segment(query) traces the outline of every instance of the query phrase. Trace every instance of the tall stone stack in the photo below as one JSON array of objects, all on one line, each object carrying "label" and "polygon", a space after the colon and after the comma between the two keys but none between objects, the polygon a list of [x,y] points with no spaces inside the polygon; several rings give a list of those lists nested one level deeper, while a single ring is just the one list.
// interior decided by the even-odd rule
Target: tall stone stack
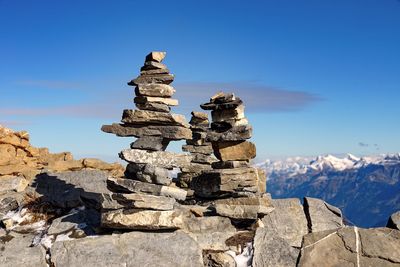
[{"label": "tall stone stack", "polygon": [[171,140],[191,139],[191,130],[183,115],[170,113],[170,107],[178,105],[178,100],[171,98],[175,91],[171,84],[174,78],[162,61],[167,53],[164,52],[153,52],[147,55],[139,76],[127,84],[135,87],[135,95],[134,102],[138,108],[134,110],[129,109],[123,110],[122,124],[103,125],[102,130],[120,136],[137,138],[131,145],[131,149],[125,149],[119,154],[120,158],[128,162],[124,178],[109,178],[108,183],[109,188],[115,192],[110,196],[104,196],[102,220],[102,226],[112,228],[139,229],[177,229],[181,227],[182,221],[179,217],[180,213],[174,209],[176,200],[185,200],[187,193],[184,189],[177,188],[173,183],[168,170],[190,165],[191,156],[180,154],[164,151]]},{"label": "tall stone stack", "polygon": [[220,215],[236,219],[255,219],[272,211],[273,209],[270,196],[265,193],[266,189],[266,176],[263,170],[255,168],[250,166],[250,160],[256,157],[256,148],[254,144],[248,141],[252,136],[252,128],[244,114],[244,106],[242,100],[234,95],[220,92],[213,96],[208,103],[201,105],[204,110],[211,110],[212,124],[206,136],[206,141],[211,142],[214,154],[220,161],[212,163],[213,170],[205,171],[193,180],[191,186],[197,196],[201,198],[216,199],[215,204],[216,212]]},{"label": "tall stone stack", "polygon": [[192,157],[191,163],[189,166],[182,168],[180,173],[178,173],[178,179],[180,187],[186,188],[190,187],[190,183],[193,178],[199,175],[206,170],[211,170],[211,164],[217,160],[213,155],[212,157],[213,151],[211,143],[205,140],[207,132],[209,128],[209,123],[208,114],[203,112],[197,112],[193,111],[191,114],[192,116],[190,122],[190,128],[192,131],[192,138],[187,140],[186,141],[186,145],[181,146],[184,152],[189,152]]}]

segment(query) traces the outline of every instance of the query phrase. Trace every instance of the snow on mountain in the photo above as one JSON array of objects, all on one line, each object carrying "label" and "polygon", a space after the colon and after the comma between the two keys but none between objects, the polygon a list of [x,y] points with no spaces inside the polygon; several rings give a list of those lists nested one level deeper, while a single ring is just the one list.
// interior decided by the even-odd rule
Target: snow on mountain
[{"label": "snow on mountain", "polygon": [[294,157],[283,160],[267,161],[260,163],[258,167],[265,169],[267,174],[267,191],[275,198],[288,198],[292,197],[301,198],[306,196],[320,198],[342,209],[348,220],[359,226],[365,227],[384,226],[388,217],[391,214],[400,209],[400,153],[392,155],[383,155],[363,157],[359,158],[351,154],[341,157],[330,155],[319,156],[313,159],[298,157]]},{"label": "snow on mountain", "polygon": [[400,163],[400,153],[390,155],[385,155],[362,157],[360,158],[352,154],[348,154],[343,157],[337,157],[329,154],[319,156],[313,159],[308,157],[291,157],[281,160],[267,160],[261,163],[256,164],[256,166],[265,169],[268,176],[275,173],[280,175],[285,174],[289,177],[297,176],[303,174],[312,174],[327,171],[341,171],[353,169],[358,169],[366,166],[370,164],[382,165],[391,164],[396,164]]}]

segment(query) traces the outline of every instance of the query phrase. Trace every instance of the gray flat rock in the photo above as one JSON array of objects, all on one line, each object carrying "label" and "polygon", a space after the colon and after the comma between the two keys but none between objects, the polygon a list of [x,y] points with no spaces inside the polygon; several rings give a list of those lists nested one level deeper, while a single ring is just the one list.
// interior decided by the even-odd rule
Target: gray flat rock
[{"label": "gray flat rock", "polygon": [[311,232],[316,232],[339,228],[344,225],[341,210],[327,203],[320,199],[306,197],[304,200],[304,208],[306,216],[309,220],[309,227],[311,227]]},{"label": "gray flat rock", "polygon": [[265,216],[262,220],[266,228],[274,230],[280,238],[284,239],[290,246],[295,247],[301,247],[302,239],[304,235],[308,234],[308,230],[307,221],[304,211],[299,199],[295,198],[290,198],[286,199],[272,199],[273,206],[275,207],[275,210]]},{"label": "gray flat rock", "polygon": [[60,242],[55,243],[51,249],[52,260],[56,266],[73,266],[122,267],[151,266],[168,267],[172,266],[193,267],[202,267],[202,251],[194,240],[184,233],[179,231],[171,233],[157,233],[135,232],[127,233],[119,235],[112,235],[102,236],[95,238],[86,238],[77,240]]},{"label": "gray flat rock", "polygon": [[163,84],[142,84],[138,86],[137,86],[135,90],[136,95],[139,96],[143,96],[162,97],[171,97],[176,91],[172,86]]},{"label": "gray flat rock", "polygon": [[111,125],[103,125],[101,130],[108,133],[112,133],[118,136],[123,137],[130,137],[153,136],[161,136],[164,138],[174,140],[189,139],[192,137],[192,133],[190,129],[185,127],[179,126],[175,126],[161,125],[157,126],[131,125],[127,125],[115,123]]},{"label": "gray flat rock", "polygon": [[31,247],[32,241],[34,237],[33,235],[25,235],[14,233],[8,234],[10,235],[0,237],[0,266],[5,267],[16,267],[20,266],[27,267],[47,267],[46,257],[45,259],[46,254],[45,250],[42,246]]},{"label": "gray flat rock", "polygon": [[120,152],[120,158],[126,161],[138,164],[151,164],[155,166],[170,169],[177,167],[181,167],[188,166],[191,161],[191,156],[183,154],[164,151],[160,151],[148,152],[143,150],[135,149],[126,149]]},{"label": "gray flat rock", "polygon": [[116,192],[135,193],[139,193],[150,194],[156,196],[161,196],[170,197],[174,198],[178,200],[185,200],[187,193],[185,190],[176,187],[159,185],[148,183],[133,180],[129,179],[117,178],[109,178],[108,183],[109,187]]},{"label": "gray flat rock", "polygon": [[56,206],[63,208],[72,208],[84,205],[95,208],[100,208],[102,200],[101,193],[110,193],[107,187],[107,179],[109,174],[105,172],[96,170],[82,170],[80,171],[72,171],[57,173],[46,173],[38,175],[33,182],[30,189],[40,196],[41,196],[43,201],[47,201]]},{"label": "gray flat rock", "polygon": [[258,228],[255,235],[253,247],[254,247],[254,254],[252,266],[255,267],[292,267],[296,266],[296,263],[299,252],[299,250],[292,247],[271,228]]}]

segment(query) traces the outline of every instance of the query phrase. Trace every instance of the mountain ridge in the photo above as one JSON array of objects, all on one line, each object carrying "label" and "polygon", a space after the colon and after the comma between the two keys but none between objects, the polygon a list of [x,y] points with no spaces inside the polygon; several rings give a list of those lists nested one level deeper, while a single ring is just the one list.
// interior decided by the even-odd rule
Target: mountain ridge
[{"label": "mountain ridge", "polygon": [[400,192],[400,153],[363,157],[359,158],[351,154],[341,158],[330,155],[320,156],[313,159],[297,157],[274,161],[268,160],[256,165],[266,171],[268,184],[267,191],[275,198],[295,197],[300,198],[307,196],[320,198],[341,208],[349,221],[356,225],[365,227],[380,226],[384,225],[388,216],[400,208],[400,199],[398,192]]}]

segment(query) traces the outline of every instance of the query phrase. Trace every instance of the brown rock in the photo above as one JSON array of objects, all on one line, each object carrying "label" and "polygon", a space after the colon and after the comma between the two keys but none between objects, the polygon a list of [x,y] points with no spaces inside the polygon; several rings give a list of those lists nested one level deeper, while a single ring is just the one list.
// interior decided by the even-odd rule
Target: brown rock
[{"label": "brown rock", "polygon": [[168,105],[159,103],[151,102],[147,102],[143,104],[141,104],[137,103],[136,106],[138,109],[145,110],[147,110],[161,112],[170,112],[171,109],[170,108]]},{"label": "brown rock", "polygon": [[226,195],[232,195],[233,193],[244,192],[251,192],[255,193],[259,192],[259,178],[257,169],[252,167],[248,168],[224,169],[220,169],[209,171],[205,171],[199,176],[194,178],[191,183],[191,188],[195,191],[196,195],[203,197],[216,197]]},{"label": "brown rock", "polygon": [[226,161],[247,160],[252,159],[256,157],[256,148],[254,144],[250,142],[246,141],[232,142],[213,142],[212,144],[214,151],[215,156],[222,161]]},{"label": "brown rock", "polygon": [[122,121],[123,123],[134,124],[153,125],[151,124],[160,125],[171,125],[181,126],[189,128],[189,124],[186,121],[185,116],[178,114],[173,114],[160,112],[141,110],[131,110],[127,109],[123,111]]},{"label": "brown rock", "polygon": [[162,61],[165,57],[166,56],[166,52],[164,52],[154,51],[150,53],[146,56],[145,61],[148,62],[146,61],[151,61],[162,62]]}]

